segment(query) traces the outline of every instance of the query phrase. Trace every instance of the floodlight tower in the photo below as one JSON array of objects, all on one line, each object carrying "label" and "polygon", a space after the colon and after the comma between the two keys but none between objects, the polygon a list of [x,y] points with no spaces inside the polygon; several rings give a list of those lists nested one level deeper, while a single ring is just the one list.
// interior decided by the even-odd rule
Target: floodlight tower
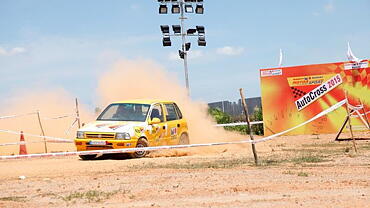
[{"label": "floodlight tower", "polygon": [[171,5],[171,10],[172,14],[180,14],[180,25],[172,25],[173,32],[171,35],[169,25],[162,25],[160,26],[163,36],[162,43],[164,47],[170,46],[172,45],[170,37],[175,36],[181,37],[182,41],[182,46],[179,52],[179,57],[184,60],[184,67],[186,88],[189,96],[190,94],[188,68],[187,57],[188,59],[188,51],[190,50],[191,44],[190,42],[187,42],[187,36],[198,36],[198,46],[206,46],[205,34],[205,30],[204,26],[197,26],[194,28],[186,29],[184,22],[187,18],[184,13],[194,13],[194,7],[195,5],[195,14],[204,14],[203,0],[158,0],[159,4],[159,14],[168,14],[168,9],[167,5]]}]

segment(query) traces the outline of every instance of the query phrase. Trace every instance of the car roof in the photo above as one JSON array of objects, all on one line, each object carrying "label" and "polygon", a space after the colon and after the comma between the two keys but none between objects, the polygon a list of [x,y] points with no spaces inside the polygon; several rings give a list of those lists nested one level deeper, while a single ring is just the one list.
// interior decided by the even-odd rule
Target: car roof
[{"label": "car roof", "polygon": [[144,104],[163,103],[175,103],[172,101],[167,100],[151,99],[136,99],[132,100],[128,100],[120,101],[113,102],[113,104],[126,103]]}]

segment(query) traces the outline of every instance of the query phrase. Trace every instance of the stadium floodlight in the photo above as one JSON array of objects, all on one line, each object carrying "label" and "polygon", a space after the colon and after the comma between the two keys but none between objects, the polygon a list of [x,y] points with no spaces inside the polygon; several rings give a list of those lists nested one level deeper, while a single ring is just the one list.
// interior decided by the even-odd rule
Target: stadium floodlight
[{"label": "stadium floodlight", "polygon": [[191,46],[191,43],[189,42],[185,44],[185,51],[189,51]]},{"label": "stadium floodlight", "polygon": [[184,59],[185,55],[185,53],[181,50],[177,51],[179,52],[179,57],[182,59]]},{"label": "stadium floodlight", "polygon": [[198,14],[204,14],[204,0],[158,0],[159,12],[161,14],[179,14],[180,24],[176,25],[159,25],[163,36],[162,42],[164,47],[172,46],[171,37],[180,37],[182,41],[181,47],[178,52],[181,59],[183,59],[185,76],[185,81],[187,92],[190,97],[189,77],[188,70],[188,55],[190,51],[192,43],[186,39],[192,37],[196,37],[197,39],[198,46],[206,46],[205,34],[205,30],[204,26],[198,26],[191,28],[185,27],[185,22],[188,18],[186,17],[187,13]]},{"label": "stadium floodlight", "polygon": [[187,4],[186,6],[185,4],[185,12],[188,13],[193,13],[194,11],[193,6],[191,4]]},{"label": "stadium floodlight", "polygon": [[172,4],[172,9],[171,9],[173,14],[179,14],[180,12],[180,6],[175,4],[173,6]]},{"label": "stadium floodlight", "polygon": [[188,35],[194,35],[192,34],[196,33],[197,30],[195,29],[188,29],[187,32]]},{"label": "stadium floodlight", "polygon": [[162,42],[164,47],[173,45],[171,43],[170,37],[169,36],[165,36],[164,38],[163,36],[163,41]]},{"label": "stadium floodlight", "polygon": [[195,11],[197,15],[198,14],[203,14],[204,13],[204,9],[203,5],[199,4],[197,4],[196,7]]},{"label": "stadium floodlight", "polygon": [[169,34],[169,26],[167,25],[161,25],[160,27],[163,34]]},{"label": "stadium floodlight", "polygon": [[204,35],[205,34],[205,30],[204,26],[196,26],[196,30],[197,30],[199,35]]},{"label": "stadium floodlight", "polygon": [[159,14],[167,14],[168,12],[168,10],[167,5],[160,5],[159,8]]},{"label": "stadium floodlight", "polygon": [[198,39],[198,46],[206,46],[206,44],[205,37],[203,36],[199,36]]},{"label": "stadium floodlight", "polygon": [[179,25],[172,25],[172,28],[175,34],[180,34],[181,32],[181,26]]}]

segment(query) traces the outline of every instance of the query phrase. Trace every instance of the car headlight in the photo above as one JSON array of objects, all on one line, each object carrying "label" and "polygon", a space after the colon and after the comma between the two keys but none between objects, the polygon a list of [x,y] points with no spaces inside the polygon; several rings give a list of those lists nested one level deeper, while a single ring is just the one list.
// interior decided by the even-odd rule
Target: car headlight
[{"label": "car headlight", "polygon": [[84,132],[82,131],[77,131],[77,138],[79,139],[83,139],[84,137]]},{"label": "car headlight", "polygon": [[129,133],[116,133],[116,139],[119,139],[130,140],[131,138]]}]

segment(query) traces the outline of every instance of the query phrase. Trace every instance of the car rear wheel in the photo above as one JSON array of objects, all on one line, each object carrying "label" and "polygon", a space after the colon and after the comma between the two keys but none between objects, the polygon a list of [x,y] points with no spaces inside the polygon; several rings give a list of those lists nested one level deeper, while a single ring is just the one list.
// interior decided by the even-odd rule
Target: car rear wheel
[{"label": "car rear wheel", "polygon": [[185,145],[190,144],[188,135],[184,133],[180,136],[179,145]]},{"label": "car rear wheel", "polygon": [[79,155],[79,157],[83,160],[91,160],[95,159],[97,155],[95,154],[91,155]]},{"label": "car rear wheel", "polygon": [[[146,151],[137,151],[131,154],[132,158],[142,158],[146,156],[148,152]],[[145,139],[139,139],[136,145],[136,148],[148,147],[149,146],[147,140]]]}]

